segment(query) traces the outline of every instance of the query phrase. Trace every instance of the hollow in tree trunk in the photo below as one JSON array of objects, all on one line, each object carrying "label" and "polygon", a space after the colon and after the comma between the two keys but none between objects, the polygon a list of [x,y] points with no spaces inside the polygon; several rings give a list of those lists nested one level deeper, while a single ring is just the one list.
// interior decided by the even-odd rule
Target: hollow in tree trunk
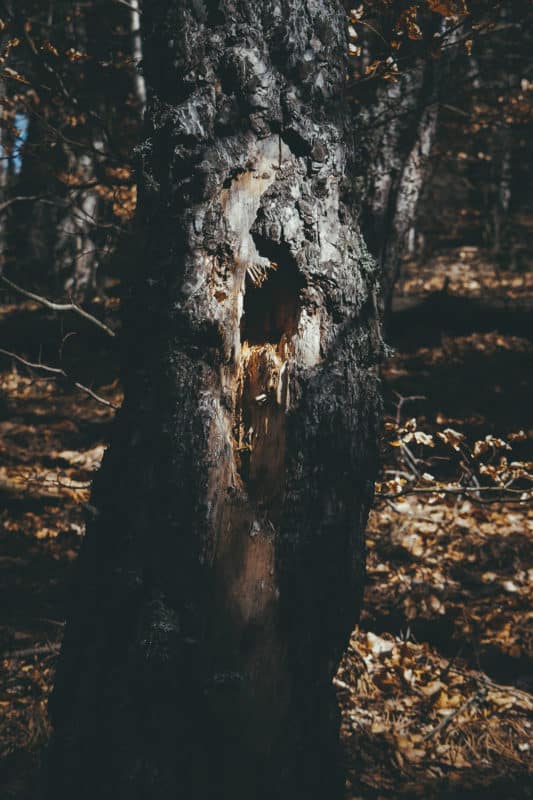
[{"label": "hollow in tree trunk", "polygon": [[48,796],[123,800],[193,798],[335,798],[344,791],[338,748],[339,719],[331,680],[359,611],[364,575],[364,527],[373,489],[380,401],[375,366],[381,351],[374,266],[358,230],[353,171],[354,144],[347,103],[342,93],[346,44],[344,6],[333,0],[244,0],[212,3],[153,0],[144,7],[144,69],[148,90],[146,138],[141,146],[139,236],[143,246],[125,315],[123,372],[126,398],[90,502],[93,515],[82,550],[51,710],[54,734],[49,761]]}]

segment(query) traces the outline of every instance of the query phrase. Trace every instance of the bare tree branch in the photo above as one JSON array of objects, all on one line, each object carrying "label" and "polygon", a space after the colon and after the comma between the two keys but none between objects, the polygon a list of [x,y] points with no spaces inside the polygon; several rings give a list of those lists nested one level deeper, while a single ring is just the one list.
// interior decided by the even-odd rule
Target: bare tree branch
[{"label": "bare tree branch", "polygon": [[31,196],[16,196],[9,199],[1,203],[0,204],[0,213],[12,205],[19,202],[30,202],[39,200],[43,199],[43,195],[35,195]]},{"label": "bare tree branch", "polygon": [[114,337],[116,336],[115,332],[101,321],[72,301],[68,303],[57,303],[27,290],[19,286],[1,274],[0,279],[11,288],[26,297],[35,301],[52,310],[60,312],[67,312],[72,311],[95,325],[109,336]]},{"label": "bare tree branch", "polygon": [[92,389],[69,377],[67,373],[62,369],[28,361],[21,356],[10,351],[0,348],[0,353],[14,360],[32,370],[39,370],[59,378],[63,378],[73,385],[77,389],[85,393],[101,404],[114,409],[119,409],[118,405],[106,399],[95,393]]}]

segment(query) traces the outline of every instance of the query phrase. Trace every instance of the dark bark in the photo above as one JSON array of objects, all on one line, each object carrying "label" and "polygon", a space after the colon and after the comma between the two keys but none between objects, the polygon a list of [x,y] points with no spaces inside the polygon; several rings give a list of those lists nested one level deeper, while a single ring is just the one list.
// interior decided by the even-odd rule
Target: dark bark
[{"label": "dark bark", "polygon": [[126,313],[123,351],[126,398],[90,504],[96,511],[84,542],[51,709],[54,734],[49,761],[48,798],[287,798],[340,798],[343,784],[338,754],[338,712],[331,681],[360,607],[364,570],[364,527],[373,489],[380,401],[375,366],[381,352],[374,266],[358,230],[359,199],[354,188],[352,126],[342,94],[346,41],[344,9],[334,0],[239,0],[214,3],[155,0],[145,4],[144,70],[148,88],[147,133],[140,150],[139,264]]}]

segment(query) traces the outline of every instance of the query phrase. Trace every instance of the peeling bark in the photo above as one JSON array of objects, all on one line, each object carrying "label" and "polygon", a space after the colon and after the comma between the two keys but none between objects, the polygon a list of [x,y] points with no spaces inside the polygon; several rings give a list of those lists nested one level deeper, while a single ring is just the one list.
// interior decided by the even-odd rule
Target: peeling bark
[{"label": "peeling bark", "polygon": [[51,711],[55,734],[49,760],[48,797],[90,798],[340,798],[343,784],[338,754],[338,712],[331,681],[359,611],[364,575],[364,527],[373,489],[380,401],[375,366],[382,349],[377,310],[376,270],[358,229],[359,200],[354,187],[352,127],[342,93],[346,41],[344,8],[332,0],[239,0],[213,3],[153,0],[145,8],[144,70],[148,88],[147,135],[139,150],[141,163],[138,231],[143,247],[126,311],[124,349],[125,401],[90,504],[98,511],[84,541]]}]

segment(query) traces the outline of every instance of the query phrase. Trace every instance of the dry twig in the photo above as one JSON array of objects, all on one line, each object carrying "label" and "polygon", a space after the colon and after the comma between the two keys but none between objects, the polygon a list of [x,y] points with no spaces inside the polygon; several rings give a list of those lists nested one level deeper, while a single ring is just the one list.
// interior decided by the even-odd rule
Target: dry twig
[{"label": "dry twig", "polygon": [[92,389],[69,377],[67,373],[61,368],[54,367],[37,363],[31,362],[16,354],[7,350],[0,348],[0,353],[15,360],[30,369],[43,371],[57,377],[63,378],[79,390],[85,393],[101,404],[114,409],[119,409],[118,405],[106,399],[95,393]]},{"label": "dry twig", "polygon": [[87,320],[96,326],[110,337],[116,337],[115,332],[100,320],[72,301],[68,303],[57,303],[27,290],[19,286],[1,274],[0,278],[3,282],[18,293],[52,310],[59,312],[73,312]]}]

